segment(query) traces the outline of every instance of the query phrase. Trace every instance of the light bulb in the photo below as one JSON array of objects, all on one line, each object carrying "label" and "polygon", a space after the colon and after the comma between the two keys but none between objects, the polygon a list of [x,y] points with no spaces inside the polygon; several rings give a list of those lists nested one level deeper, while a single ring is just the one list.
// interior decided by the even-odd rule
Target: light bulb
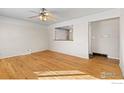
[{"label": "light bulb", "polygon": [[40,20],[43,20],[43,16],[40,16]]},{"label": "light bulb", "polygon": [[45,21],[47,20],[47,16],[40,16],[40,20]]},{"label": "light bulb", "polygon": [[47,17],[45,15],[43,18],[43,21],[46,21],[47,19]]}]

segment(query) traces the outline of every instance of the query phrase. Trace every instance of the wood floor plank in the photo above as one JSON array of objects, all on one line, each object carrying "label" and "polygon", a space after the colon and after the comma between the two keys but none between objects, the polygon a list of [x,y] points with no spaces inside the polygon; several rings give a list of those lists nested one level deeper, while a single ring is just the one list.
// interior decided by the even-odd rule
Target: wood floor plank
[{"label": "wood floor plank", "polygon": [[[103,79],[122,79],[122,76],[120,68],[118,63],[119,61],[119,60],[104,58],[106,57],[97,57],[87,60],[89,59],[85,59],[68,55],[61,53],[50,51],[46,50],[48,51],[44,51],[35,53],[28,55],[14,57],[2,59],[0,61],[0,79],[38,79],[38,76],[33,72],[37,72],[54,71],[69,71],[78,70],[83,72],[87,74],[87,75],[91,75],[97,78],[101,78],[102,79],[101,75],[105,73],[112,74],[110,73],[114,73],[114,76],[112,77],[107,77]],[[73,77],[72,75],[71,77]]]}]

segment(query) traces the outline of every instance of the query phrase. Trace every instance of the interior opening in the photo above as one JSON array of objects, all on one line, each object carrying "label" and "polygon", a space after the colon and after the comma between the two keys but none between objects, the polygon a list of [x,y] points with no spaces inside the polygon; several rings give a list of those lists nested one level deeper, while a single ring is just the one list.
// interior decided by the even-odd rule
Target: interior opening
[{"label": "interior opening", "polygon": [[119,18],[110,18],[112,19],[107,19],[98,21],[90,22],[89,25],[89,58],[100,57],[110,58],[113,59],[118,59],[119,61],[119,36],[120,38],[119,33]]}]

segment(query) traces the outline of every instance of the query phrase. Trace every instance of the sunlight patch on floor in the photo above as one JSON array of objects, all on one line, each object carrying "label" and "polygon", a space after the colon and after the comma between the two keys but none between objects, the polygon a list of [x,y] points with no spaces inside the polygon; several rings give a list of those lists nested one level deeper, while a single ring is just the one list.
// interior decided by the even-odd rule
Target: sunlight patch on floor
[{"label": "sunlight patch on floor", "polygon": [[40,72],[34,72],[38,77],[39,80],[46,79],[99,79],[97,78],[92,76],[78,70],[69,70],[67,71],[46,71],[42,72],[44,71]]}]

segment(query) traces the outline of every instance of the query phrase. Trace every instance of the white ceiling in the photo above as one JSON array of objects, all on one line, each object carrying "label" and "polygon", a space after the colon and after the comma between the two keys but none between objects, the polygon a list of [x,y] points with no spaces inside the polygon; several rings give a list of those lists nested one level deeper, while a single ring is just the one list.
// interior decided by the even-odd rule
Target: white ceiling
[{"label": "white ceiling", "polygon": [[81,17],[97,13],[105,11],[110,10],[110,8],[47,8],[47,10],[51,12],[51,13],[56,15],[57,17],[56,21],[50,21],[42,22],[38,19],[31,19],[28,17],[33,16],[37,14],[31,12],[31,11],[35,11],[39,12],[40,9],[38,8],[0,8],[0,15],[3,16],[11,17],[19,19],[26,20],[33,22],[39,23],[41,24],[48,25],[58,22],[68,20],[75,18]]}]

